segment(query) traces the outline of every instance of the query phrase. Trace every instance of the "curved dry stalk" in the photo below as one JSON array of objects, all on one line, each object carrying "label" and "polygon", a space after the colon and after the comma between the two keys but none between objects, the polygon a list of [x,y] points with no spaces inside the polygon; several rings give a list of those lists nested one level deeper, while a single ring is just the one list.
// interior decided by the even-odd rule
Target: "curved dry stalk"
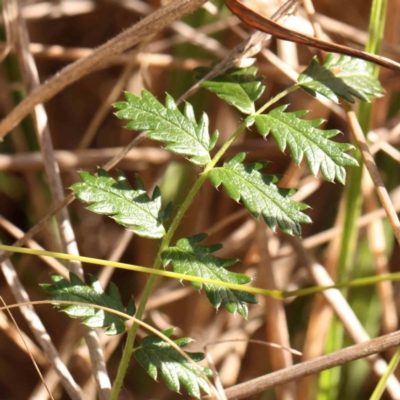
[{"label": "curved dry stalk", "polygon": [[176,0],[168,5],[159,9],[130,28],[115,37],[101,46],[90,55],[67,66],[52,78],[33,91],[27,98],[11,111],[9,115],[0,122],[0,138],[3,137],[21,121],[36,105],[47,101],[66,87],[92,71],[100,64],[106,62],[109,57],[120,53],[135,45],[148,36],[153,34],[169,25],[172,22],[194,11],[207,1],[205,0]]},{"label": "curved dry stalk", "polygon": [[[25,349],[29,356],[34,366],[47,393],[51,400],[55,400],[48,386],[34,357],[26,341],[25,340],[24,336],[11,312],[8,308],[7,310],[9,316],[12,321],[19,336],[25,347]],[[4,307],[6,304],[1,296],[0,295],[0,300]]]}]

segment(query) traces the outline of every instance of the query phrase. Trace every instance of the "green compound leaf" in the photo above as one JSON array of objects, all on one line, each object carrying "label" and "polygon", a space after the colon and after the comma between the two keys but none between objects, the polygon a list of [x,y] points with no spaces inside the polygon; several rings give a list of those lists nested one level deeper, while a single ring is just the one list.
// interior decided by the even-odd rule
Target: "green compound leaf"
[{"label": "green compound leaf", "polygon": [[[247,69],[231,69],[211,80],[202,82],[201,85],[217,95],[229,104],[234,106],[245,114],[251,114],[255,112],[255,107],[254,102],[261,96],[266,87],[262,85],[263,77],[256,77],[257,69],[255,66]],[[197,70],[201,73],[210,71],[202,68]]]},{"label": "green compound leaf", "polygon": [[[181,383],[185,388],[192,397],[200,398],[201,390],[209,394],[209,387],[207,383],[199,374],[199,369],[191,364],[179,353],[167,343],[157,336],[153,335],[145,337],[142,341],[139,348],[135,349],[134,356],[139,363],[154,380],[157,380],[159,371],[170,389],[179,393]],[[198,362],[204,359],[204,353],[193,353],[185,352],[193,361]],[[184,347],[193,340],[189,338],[182,338],[174,341],[180,347]],[[203,373],[208,377],[212,376],[211,370],[205,367],[199,366]],[[161,332],[168,337],[172,335],[174,328]]]},{"label": "green compound leaf", "polygon": [[[124,332],[126,327],[124,318],[102,310],[90,307],[90,304],[100,305],[133,316],[136,311],[133,301],[130,300],[126,309],[123,306],[117,286],[110,282],[109,296],[105,293],[96,277],[90,275],[91,283],[91,287],[82,282],[76,274],[70,273],[70,281],[59,275],[55,274],[51,274],[51,278],[54,284],[44,284],[40,285],[50,294],[50,300],[60,301],[59,307],[72,318],[84,318],[83,323],[91,328],[108,328],[105,332],[108,336],[119,334]],[[89,304],[88,306],[80,305],[63,305],[61,301],[75,301]]]},{"label": "green compound leaf", "polygon": [[345,153],[347,151],[355,147],[350,144],[344,143],[337,143],[328,139],[339,134],[339,130],[322,130],[315,128],[323,122],[323,119],[311,120],[305,120],[301,119],[308,111],[284,112],[288,105],[285,105],[274,109],[267,114],[263,115],[259,115],[255,117],[255,124],[258,132],[265,137],[271,132],[280,150],[283,152],[288,144],[293,159],[296,164],[300,164],[305,154],[310,171],[313,175],[317,175],[319,169],[326,181],[332,181],[336,178],[340,182],[344,184],[346,176],[345,166],[358,166],[357,160]]},{"label": "green compound leaf", "polygon": [[[207,238],[207,234],[199,234],[192,237],[181,239],[177,242],[176,247],[171,247],[165,250],[161,255],[164,267],[171,261],[173,270],[178,273],[237,284],[246,284],[252,280],[247,275],[231,272],[225,269],[238,261],[235,259],[223,259],[209,255],[220,249],[222,245],[202,246],[197,244]],[[248,314],[247,306],[243,303],[257,304],[257,298],[253,295],[249,293],[231,289],[222,286],[218,286],[205,283],[190,282],[197,290],[202,290],[203,284],[207,296],[210,302],[214,307],[218,308],[222,303],[231,314],[237,312],[246,319]]]},{"label": "green compound leaf", "polygon": [[167,145],[166,148],[172,152],[189,158],[192,163],[202,166],[206,164],[210,161],[210,157],[209,152],[215,144],[218,134],[217,130],[210,139],[208,130],[209,122],[207,115],[204,112],[197,124],[192,106],[188,103],[186,103],[183,115],[171,96],[167,95],[164,107],[149,91],[143,90],[141,98],[129,92],[125,92],[127,101],[114,103],[113,106],[119,110],[115,114],[118,118],[128,120],[127,129],[136,130],[148,130],[147,137],[151,139],[163,142]]},{"label": "green compound leaf", "polygon": [[223,185],[230,196],[236,201],[242,200],[245,206],[254,217],[258,218],[261,214],[264,220],[271,229],[275,232],[277,225],[284,233],[301,236],[301,223],[310,223],[311,221],[309,217],[301,212],[309,207],[306,204],[290,200],[289,197],[295,193],[295,190],[279,188],[276,184],[280,179],[272,175],[264,175],[258,171],[265,166],[265,162],[260,162],[252,164],[242,164],[245,158],[245,153],[240,153],[224,163],[223,167],[216,168],[210,171],[209,178],[212,184],[216,187]]},{"label": "green compound leaf", "polygon": [[341,56],[337,61],[332,54],[328,54],[326,61],[322,67],[315,56],[305,71],[298,77],[298,81],[302,88],[309,93],[314,96],[318,93],[326,97],[332,101],[338,103],[340,97],[350,103],[354,103],[354,96],[364,101],[369,102],[372,97],[382,97],[384,90],[373,74],[373,65],[363,60],[346,56]]},{"label": "green compound leaf", "polygon": [[91,175],[90,173],[82,171],[80,175],[83,181],[74,184],[70,187],[75,193],[76,197],[83,202],[92,204],[87,208],[95,213],[109,215],[118,223],[126,227],[137,235],[150,238],[161,238],[166,233],[163,224],[165,217],[161,209],[161,195],[158,188],[155,188],[152,199],[147,195],[143,183],[139,177],[136,178],[136,191],[132,188],[123,173],[119,171],[117,180],[111,177],[108,173],[101,169],[98,169],[98,176]]}]

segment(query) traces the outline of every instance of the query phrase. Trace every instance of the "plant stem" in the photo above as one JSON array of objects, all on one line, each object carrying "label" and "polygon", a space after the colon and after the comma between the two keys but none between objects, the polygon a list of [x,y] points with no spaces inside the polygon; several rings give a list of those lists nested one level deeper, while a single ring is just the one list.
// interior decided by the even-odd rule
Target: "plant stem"
[{"label": "plant stem", "polygon": [[290,93],[300,88],[300,85],[298,84],[294,84],[294,85],[283,91],[278,94],[262,106],[254,115],[259,115],[262,113],[269,107]]},{"label": "plant stem", "polygon": [[[209,163],[206,165],[204,170],[192,187],[189,193],[174,218],[167,232],[161,242],[157,256],[154,264],[153,269],[157,270],[162,267],[161,253],[167,249],[172,239],[186,212],[192,203],[195,197],[206,180],[210,171],[214,168],[223,155],[236,139],[246,128],[253,123],[252,117],[260,114],[269,107],[288,94],[299,88],[298,84],[296,84],[277,95],[265,104],[255,113],[246,118],[239,126],[233,134],[225,143]],[[134,323],[128,331],[127,338],[122,357],[119,366],[117,374],[113,387],[110,400],[118,400],[118,396],[120,392],[127,369],[134,349],[133,347],[139,325]],[[141,319],[144,313],[147,302],[152,290],[157,275],[151,275],[148,280],[140,301],[136,314],[136,319]]]},{"label": "plant stem", "polygon": [[[179,209],[167,232],[161,242],[159,249],[153,268],[157,270],[162,267],[161,253],[167,249],[181,221],[203,184],[207,178],[210,171],[216,164],[225,152],[234,141],[243,131],[247,127],[246,119],[238,128],[228,141],[223,145],[219,151],[214,157],[206,166],[204,170],[192,187],[184,202]],[[110,400],[118,400],[118,396],[121,389],[124,377],[126,373],[133,350],[133,346],[136,336],[138,328],[138,324],[133,324],[128,332],[127,339],[114,383],[111,395]],[[136,314],[136,319],[141,319],[143,315],[146,305],[154,284],[156,276],[151,274],[147,282],[140,301]]]},{"label": "plant stem", "polygon": [[[110,400],[118,400],[118,398],[129,363],[132,355],[133,347],[139,325],[135,323],[128,330],[127,338],[114,383],[113,384]],[[141,319],[143,315],[145,307],[153,286],[155,279],[155,275],[151,275],[148,280],[141,298],[141,300],[135,316],[137,319]]]},{"label": "plant stem", "polygon": [[400,360],[400,348],[398,348],[395,353],[390,362],[387,369],[380,379],[373,393],[370,398],[370,400],[377,400],[381,399],[381,397],[386,387],[387,382],[389,378],[394,372],[395,371]]}]

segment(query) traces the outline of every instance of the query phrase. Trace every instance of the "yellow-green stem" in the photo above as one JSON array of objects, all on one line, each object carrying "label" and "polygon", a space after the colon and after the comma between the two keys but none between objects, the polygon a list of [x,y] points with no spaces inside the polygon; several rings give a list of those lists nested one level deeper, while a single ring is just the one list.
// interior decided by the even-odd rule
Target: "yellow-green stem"
[{"label": "yellow-green stem", "polygon": [[370,398],[370,400],[377,400],[381,399],[381,397],[385,389],[387,381],[388,381],[389,377],[393,374],[397,367],[399,363],[400,359],[400,349],[398,348],[395,353],[390,362],[387,369],[379,381],[373,393]]}]

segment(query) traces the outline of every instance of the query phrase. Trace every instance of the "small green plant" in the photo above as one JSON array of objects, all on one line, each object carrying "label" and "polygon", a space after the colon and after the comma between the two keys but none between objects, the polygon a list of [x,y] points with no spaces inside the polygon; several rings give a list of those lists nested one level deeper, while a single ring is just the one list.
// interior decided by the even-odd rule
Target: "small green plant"
[{"label": "small green plant", "polygon": [[[182,274],[219,281],[220,285],[205,283],[191,283],[198,290],[204,290],[212,306],[218,308],[222,305],[231,313],[237,313],[245,318],[248,314],[248,304],[257,304],[257,298],[250,293],[225,287],[223,283],[248,284],[252,278],[228,270],[237,260],[220,258],[212,255],[221,245],[201,245],[208,235],[193,231],[193,236],[172,242],[175,232],[188,208],[206,179],[217,188],[222,185],[233,200],[242,202],[252,216],[257,218],[261,215],[267,225],[274,231],[278,228],[287,234],[301,236],[301,224],[311,223],[310,219],[304,212],[309,206],[289,199],[296,191],[279,187],[279,177],[262,173],[266,160],[250,164],[244,163],[246,155],[240,152],[220,166],[219,161],[238,136],[253,126],[264,138],[271,134],[281,152],[288,148],[294,162],[298,164],[305,158],[312,175],[320,173],[325,180],[345,183],[346,167],[358,166],[357,161],[346,152],[353,148],[352,144],[338,143],[331,140],[340,131],[319,129],[324,120],[307,120],[303,118],[307,111],[287,111],[287,104],[272,108],[276,102],[297,89],[301,89],[314,96],[324,96],[337,103],[341,99],[353,103],[355,97],[367,102],[372,96],[382,96],[383,89],[373,75],[371,66],[366,62],[344,56],[337,59],[330,55],[323,66],[314,58],[309,66],[298,78],[298,82],[257,109],[255,103],[263,94],[262,78],[256,76],[257,68],[230,70],[210,81],[203,82],[202,86],[214,93],[245,115],[243,122],[214,156],[210,154],[218,139],[218,131],[210,135],[208,117],[204,113],[197,122],[192,106],[187,102],[182,113],[171,96],[167,95],[164,106],[149,91],[143,91],[141,97],[125,92],[126,100],[114,104],[118,118],[128,121],[126,128],[137,131],[145,130],[148,138],[162,142],[166,149],[185,158],[203,169],[167,230],[164,225],[171,212],[171,204],[162,210],[161,193],[157,187],[149,197],[139,177],[134,190],[121,172],[116,180],[100,168],[95,176],[81,171],[82,180],[71,187],[78,199],[89,204],[88,209],[96,213],[108,215],[118,223],[142,237],[162,240],[153,268],[158,269],[171,265],[174,271]],[[128,329],[127,340],[112,394],[112,399],[117,399],[132,354],[155,380],[159,370],[171,390],[179,391],[181,383],[193,397],[200,397],[200,391],[209,392],[207,384],[189,362],[171,346],[155,336],[147,336],[134,348],[137,330],[137,324]],[[89,306],[69,306],[63,309],[72,317],[82,317],[91,328],[108,327],[107,334],[117,334],[125,331],[125,325],[119,317],[90,308],[90,303],[109,307],[124,312],[117,288],[111,284],[108,296],[101,288],[96,280],[92,279],[92,286],[87,286],[72,274],[70,282],[58,276],[51,276],[55,284],[43,286],[62,307],[62,300],[79,300]],[[127,313],[141,320],[155,277],[151,276],[136,311],[132,303],[127,306]],[[196,362],[202,360],[204,355],[197,353],[188,355]],[[174,342],[181,348],[191,339],[183,338]],[[202,366],[203,375],[210,376],[210,371]],[[169,337],[174,330],[168,330],[163,333]],[[200,75],[208,71],[198,70]]]}]

